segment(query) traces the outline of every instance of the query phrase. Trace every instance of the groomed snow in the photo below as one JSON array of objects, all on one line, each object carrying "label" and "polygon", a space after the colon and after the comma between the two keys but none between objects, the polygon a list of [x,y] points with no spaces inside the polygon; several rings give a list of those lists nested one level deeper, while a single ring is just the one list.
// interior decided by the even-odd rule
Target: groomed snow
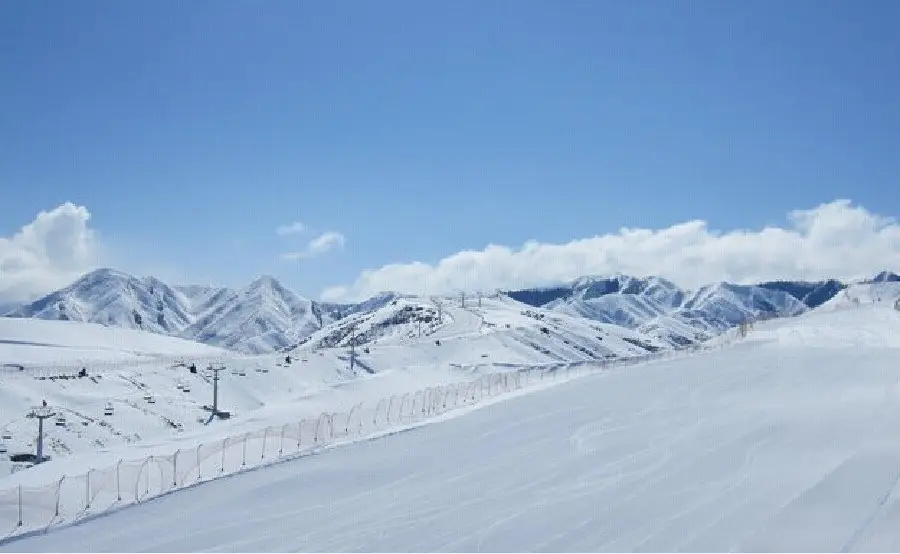
[{"label": "groomed snow", "polygon": [[3,544],[1,551],[629,551],[898,551],[900,545],[900,394],[900,314],[889,307],[873,306],[819,311],[797,318],[759,324],[746,341],[708,354],[611,370],[482,408],[461,417],[201,485],[68,528]]}]

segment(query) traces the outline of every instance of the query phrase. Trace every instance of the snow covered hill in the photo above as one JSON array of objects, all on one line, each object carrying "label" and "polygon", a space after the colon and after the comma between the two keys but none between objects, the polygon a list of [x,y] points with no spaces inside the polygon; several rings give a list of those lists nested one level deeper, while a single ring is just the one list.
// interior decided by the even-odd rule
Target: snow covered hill
[{"label": "snow covered hill", "polygon": [[[900,550],[898,469],[900,465],[900,314],[877,296],[890,290],[859,289],[859,295],[874,294],[877,301],[810,310],[797,317],[759,322],[745,340],[705,354],[607,370],[421,427],[206,483],[69,527],[3,544],[0,551],[130,550],[139,551],[692,551],[867,552]],[[487,321],[505,329],[500,310],[483,306]],[[448,322],[446,337],[457,333]]]}]

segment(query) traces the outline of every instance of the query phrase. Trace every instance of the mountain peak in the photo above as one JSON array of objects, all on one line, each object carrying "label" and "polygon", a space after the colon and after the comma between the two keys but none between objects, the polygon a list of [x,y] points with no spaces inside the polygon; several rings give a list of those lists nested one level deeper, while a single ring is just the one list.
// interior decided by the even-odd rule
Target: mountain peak
[{"label": "mountain peak", "polygon": [[100,282],[113,280],[120,281],[124,281],[136,279],[134,276],[119,270],[107,267],[101,267],[93,270],[83,275],[68,288],[72,288],[82,284],[95,284]]},{"label": "mountain peak", "polygon": [[900,282],[900,276],[890,271],[882,271],[869,281],[873,283],[886,282]]},{"label": "mountain peak", "polygon": [[280,288],[281,286],[280,282],[273,276],[268,274],[264,274],[257,277],[248,285],[248,288],[258,288],[262,287],[275,288]]}]

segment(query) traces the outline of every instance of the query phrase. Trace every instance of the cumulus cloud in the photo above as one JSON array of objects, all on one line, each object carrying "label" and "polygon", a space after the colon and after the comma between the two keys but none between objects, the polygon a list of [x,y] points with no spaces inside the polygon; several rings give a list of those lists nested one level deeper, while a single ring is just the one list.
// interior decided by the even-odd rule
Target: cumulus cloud
[{"label": "cumulus cloud", "polygon": [[386,290],[417,294],[450,293],[457,289],[485,290],[538,286],[569,281],[581,276],[623,273],[638,276],[656,275],[667,278],[686,288],[723,280],[738,283],[750,283],[776,279],[818,279],[832,277],[846,279],[870,276],[881,269],[900,269],[900,226],[894,219],[877,215],[847,200],[837,200],[811,209],[789,212],[786,226],[722,232],[710,229],[705,221],[695,220],[656,230],[623,228],[617,233],[581,239],[562,244],[527,242],[518,249],[492,244],[481,250],[462,251],[443,258],[434,265],[418,262],[392,264],[364,271],[352,283],[327,288],[321,295],[325,300],[358,300]]},{"label": "cumulus cloud", "polygon": [[302,234],[307,230],[307,226],[302,222],[296,221],[286,225],[282,225],[276,228],[276,234],[280,236],[285,236],[298,234]]},{"label": "cumulus cloud", "polygon": [[346,239],[344,235],[335,231],[328,231],[321,234],[310,240],[303,251],[282,254],[282,258],[288,260],[295,260],[311,258],[322,255],[332,250],[343,247],[346,243]]},{"label": "cumulus cloud", "polygon": [[96,232],[89,227],[90,214],[86,207],[65,203],[52,210],[40,212],[32,222],[26,225],[11,237],[0,237],[0,301],[27,301],[69,284],[85,272],[96,267],[100,260],[100,243]]}]

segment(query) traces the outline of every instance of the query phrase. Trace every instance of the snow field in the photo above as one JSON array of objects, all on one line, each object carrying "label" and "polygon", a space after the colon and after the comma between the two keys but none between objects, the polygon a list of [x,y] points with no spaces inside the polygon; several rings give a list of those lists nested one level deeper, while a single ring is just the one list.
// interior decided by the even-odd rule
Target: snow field
[{"label": "snow field", "polygon": [[292,423],[271,426],[213,440],[200,436],[203,442],[163,454],[160,447],[152,454],[139,459],[121,459],[107,467],[91,468],[81,474],[54,475],[49,472],[21,472],[11,476],[7,483],[18,480],[17,486],[0,491],[0,539],[74,522],[128,505],[142,502],[195,484],[296,457],[315,453],[323,449],[409,428],[439,416],[483,405],[518,391],[536,390],[617,365],[635,364],[665,357],[675,357],[682,353],[669,351],[600,364],[572,363],[485,375],[471,381],[427,388],[411,393],[393,395],[370,403],[358,403],[346,412],[326,413]]},{"label": "snow field", "polygon": [[[467,380],[482,374],[601,360],[645,354],[647,349],[638,345],[647,339],[630,330],[530,308],[509,299],[483,299],[483,308],[444,305],[444,324],[428,337],[388,336],[357,350],[357,365],[351,372],[347,347],[315,349],[301,348],[291,353],[293,364],[283,364],[283,355],[242,356],[182,340],[139,331],[116,330],[97,325],[71,322],[0,318],[0,430],[12,437],[4,443],[10,453],[33,452],[36,441],[35,422],[25,417],[31,407],[45,400],[67,418],[65,426],[48,425],[45,447],[52,460],[27,472],[32,473],[60,473],[52,467],[63,463],[66,471],[86,471],[93,465],[155,453],[165,455],[177,449],[274,424],[284,424],[325,412],[343,412],[360,402],[370,403],[384,397]],[[206,367],[211,364],[227,366],[219,391],[222,408],[232,412],[232,419],[206,427],[197,420],[206,414],[201,407],[211,402],[212,386]],[[401,298],[396,305],[379,308],[372,321],[386,320],[408,306],[418,307],[422,302]],[[28,342],[36,354],[22,359],[8,343]],[[3,457],[0,461],[0,480],[19,467]],[[101,352],[103,357],[83,358],[79,349]],[[108,402],[114,405],[115,414],[109,418],[103,411]],[[185,365],[195,362],[200,374],[190,374]],[[88,378],[74,378],[82,366],[88,370]]]},{"label": "snow field", "polygon": [[887,338],[900,331],[900,313],[859,310],[842,314],[839,323],[829,315],[759,324],[747,341],[706,355],[644,365],[639,371],[603,372],[440,424],[218,481],[81,525],[11,543],[1,548],[25,551],[82,548],[89,550],[356,551],[896,551],[900,546],[896,517],[900,516],[900,373],[895,346],[856,346],[860,334],[846,333],[840,347],[817,338],[823,328],[857,330]]},{"label": "snow field", "polygon": [[[900,313],[872,306],[758,323],[745,340],[703,355],[660,360],[631,371],[597,371],[585,364],[581,379],[551,386],[536,379],[522,389],[501,393],[435,416],[419,415],[369,436],[389,435],[293,461],[279,428],[212,451],[182,452],[156,473],[170,470],[189,485],[244,462],[243,443],[256,466],[263,465],[281,449],[284,463],[204,484],[90,521],[0,545],[0,551],[105,550],[196,551],[898,551],[900,543],[900,369],[900,349],[893,339],[900,331]],[[331,445],[354,440],[334,436],[357,429],[355,415],[345,420],[331,417]],[[35,511],[53,518],[54,493],[35,498]],[[402,434],[393,431],[446,419]],[[186,469],[198,453],[203,467]],[[6,513],[18,513],[18,504],[5,504]]]}]

